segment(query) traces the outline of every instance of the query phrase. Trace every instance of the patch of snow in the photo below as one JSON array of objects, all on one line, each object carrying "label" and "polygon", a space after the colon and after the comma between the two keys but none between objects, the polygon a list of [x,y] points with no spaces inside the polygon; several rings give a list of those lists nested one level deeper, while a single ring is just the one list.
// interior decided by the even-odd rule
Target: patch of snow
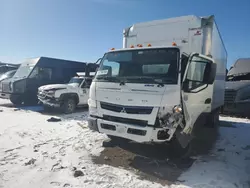
[{"label": "patch of snow", "polygon": [[247,156],[250,156],[250,150],[243,150],[244,147],[250,144],[249,139],[250,132],[250,128],[243,127],[237,128],[226,128],[222,127],[220,130],[220,138],[217,142],[216,146],[209,156],[204,156],[195,162],[190,170],[183,174],[180,178],[181,179],[187,180],[185,184],[194,187],[200,187],[207,188],[220,187],[231,188],[240,187],[245,188],[249,187],[250,175],[250,160],[245,160]]},{"label": "patch of snow", "polygon": [[250,120],[246,118],[240,118],[232,117],[224,116],[220,116],[220,120],[222,121],[231,122],[233,126],[242,127],[250,127]]},{"label": "patch of snow", "polygon": [[[76,113],[71,115],[59,115],[62,121],[58,122],[46,122],[52,115],[45,115],[35,112],[22,110],[16,111],[12,108],[0,107],[0,123],[0,187],[22,187],[29,188],[38,187],[42,188],[59,187],[78,187],[95,188],[99,187],[106,188],[110,187],[121,188],[131,187],[146,188],[152,187],[157,188],[167,187],[172,188],[213,188],[218,187],[229,188],[234,187],[245,188],[249,186],[248,182],[250,178],[250,161],[245,159],[250,156],[250,150],[244,149],[249,143],[250,127],[226,128],[220,128],[220,138],[210,155],[200,156],[188,171],[184,172],[178,179],[183,183],[178,183],[167,186],[145,180],[141,180],[132,172],[121,168],[117,168],[106,165],[98,165],[93,163],[91,159],[93,155],[99,155],[103,149],[102,142],[107,138],[106,136],[89,130],[87,126],[87,112]],[[224,121],[232,121],[238,123],[239,119],[222,117],[220,119]],[[82,176],[74,177],[74,170],[79,170],[83,172]],[[8,102],[0,99],[0,105]],[[250,123],[249,119],[248,121],[242,123]],[[223,148],[222,152],[217,150]]]}]

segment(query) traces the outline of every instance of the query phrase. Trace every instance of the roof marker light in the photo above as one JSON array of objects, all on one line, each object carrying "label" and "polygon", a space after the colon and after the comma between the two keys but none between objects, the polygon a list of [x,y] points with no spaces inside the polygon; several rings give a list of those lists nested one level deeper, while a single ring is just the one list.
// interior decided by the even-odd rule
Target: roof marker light
[{"label": "roof marker light", "polygon": [[111,48],[111,50],[115,50],[115,48]]},{"label": "roof marker light", "polygon": [[178,45],[174,42],[173,41],[172,46],[176,46]]},{"label": "roof marker light", "polygon": [[134,48],[134,45],[131,45],[130,48]]},{"label": "roof marker light", "polygon": [[153,45],[149,44],[148,43],[148,47],[151,47]]}]

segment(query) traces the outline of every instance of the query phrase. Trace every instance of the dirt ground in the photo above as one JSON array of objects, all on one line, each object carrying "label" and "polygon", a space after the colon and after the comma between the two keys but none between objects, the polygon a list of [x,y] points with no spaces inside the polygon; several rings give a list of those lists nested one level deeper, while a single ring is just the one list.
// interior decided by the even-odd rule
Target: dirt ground
[{"label": "dirt ground", "polygon": [[130,170],[134,171],[141,179],[145,179],[150,181],[159,183],[163,185],[170,185],[174,182],[180,181],[178,179],[182,173],[189,169],[192,165],[198,155],[208,155],[219,137],[218,130],[210,128],[206,128],[199,132],[199,136],[194,139],[192,143],[192,153],[191,157],[186,159],[174,158],[171,154],[171,150],[169,146],[161,144],[154,145],[146,144],[141,144],[129,142],[129,143],[125,141],[118,144],[113,143],[108,140],[103,143],[103,147],[105,148],[98,157],[93,157],[93,162],[97,164],[105,164]]}]

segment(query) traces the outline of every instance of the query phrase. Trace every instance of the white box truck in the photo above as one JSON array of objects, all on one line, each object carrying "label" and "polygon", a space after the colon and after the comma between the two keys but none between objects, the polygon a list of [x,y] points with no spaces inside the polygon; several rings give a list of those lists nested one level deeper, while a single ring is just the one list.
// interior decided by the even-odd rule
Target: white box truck
[{"label": "white box truck", "polygon": [[219,118],[219,111],[224,103],[225,79],[227,59],[227,53],[213,16],[206,17],[186,16],[180,17],[135,24],[124,30],[123,49],[112,49],[104,55],[100,63],[99,69],[92,83],[88,102],[89,108],[89,117],[88,124],[90,129],[106,134],[112,139],[123,138],[141,143],[153,142],[160,143],[170,142],[175,144],[181,148],[188,148],[193,132],[195,125],[202,126],[197,122],[200,117],[206,117],[206,126],[214,127],[218,122]]}]

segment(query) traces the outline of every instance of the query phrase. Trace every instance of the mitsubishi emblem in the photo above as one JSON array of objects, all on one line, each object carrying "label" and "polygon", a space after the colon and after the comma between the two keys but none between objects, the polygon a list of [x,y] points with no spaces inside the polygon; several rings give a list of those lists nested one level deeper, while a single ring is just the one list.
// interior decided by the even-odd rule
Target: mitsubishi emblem
[{"label": "mitsubishi emblem", "polygon": [[123,108],[121,111],[121,113],[126,113],[126,111],[124,107]]}]

